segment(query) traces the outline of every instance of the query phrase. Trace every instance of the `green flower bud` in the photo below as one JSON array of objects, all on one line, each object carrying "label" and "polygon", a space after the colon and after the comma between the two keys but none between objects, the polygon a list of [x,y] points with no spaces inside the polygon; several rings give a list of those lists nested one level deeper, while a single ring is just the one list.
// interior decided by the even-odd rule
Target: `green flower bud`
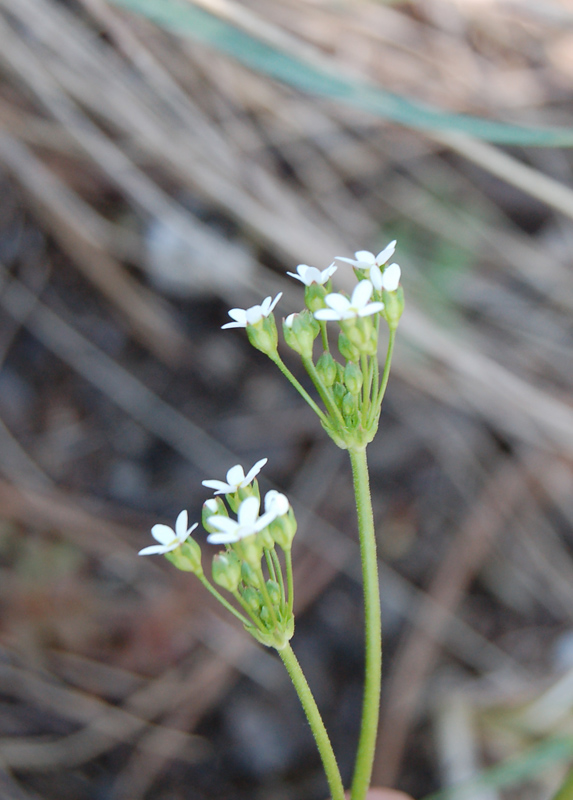
[{"label": "green flower bud", "polygon": [[246,587],[242,593],[242,597],[248,606],[253,612],[258,613],[261,608],[262,604],[262,598],[259,591],[258,591],[252,587]]},{"label": "green flower bud", "polygon": [[264,528],[264,529],[257,533],[257,543],[261,548],[272,549],[274,546],[274,540],[270,532],[268,527]]},{"label": "green flower bud", "polygon": [[263,605],[260,612],[260,618],[263,623],[267,626],[267,628],[271,626],[272,618],[270,612],[266,605]]},{"label": "green flower bud", "polygon": [[183,544],[174,550],[165,554],[166,559],[178,569],[184,571],[191,572],[199,576],[203,574],[203,570],[201,564],[202,553],[199,544],[193,539],[190,536]]},{"label": "green flower bud", "polygon": [[325,286],[314,282],[305,287],[305,304],[310,311],[313,312],[325,307],[324,297],[331,291]]},{"label": "green flower bud", "polygon": [[360,357],[360,350],[353,344],[345,333],[341,331],[338,340],[338,349],[343,358],[349,361],[358,361]]},{"label": "green flower bud", "polygon": [[337,374],[337,366],[335,360],[329,352],[324,352],[317,361],[316,365],[316,369],[323,382],[326,387],[331,387],[335,382]]},{"label": "green flower bud", "polygon": [[293,539],[296,533],[297,527],[297,522],[292,507],[289,507],[288,513],[276,519],[270,524],[269,529],[275,543],[285,551],[287,551],[291,549]]},{"label": "green flower bud", "polygon": [[351,419],[355,415],[357,408],[356,396],[349,392],[347,392],[344,397],[342,403],[342,412],[345,418]]},{"label": "green flower bud", "polygon": [[247,562],[243,561],[241,564],[241,575],[242,579],[246,586],[257,587],[258,585],[258,577],[255,571]]},{"label": "green flower bud", "polygon": [[270,313],[268,316],[264,317],[254,324],[246,324],[246,331],[250,342],[254,347],[267,355],[272,356],[276,355],[278,346],[278,334],[274,314]]},{"label": "green flower bud", "polygon": [[397,328],[404,309],[404,294],[402,286],[399,286],[397,290],[393,292],[388,292],[385,288],[382,292],[383,300],[385,307],[382,313],[386,320],[390,329],[394,330]]},{"label": "green flower bud", "polygon": [[202,524],[207,533],[213,533],[218,530],[208,523],[208,519],[213,516],[228,516],[228,512],[225,504],[221,497],[217,496],[209,499],[203,504],[202,513]]},{"label": "green flower bud", "polygon": [[[359,317],[341,322],[341,327],[351,344],[356,348],[359,353],[364,354],[373,355],[372,348],[372,332],[375,328],[374,320],[371,315],[366,317]],[[358,358],[352,358],[353,361],[358,361]]]},{"label": "green flower bud", "polygon": [[223,552],[214,556],[212,564],[212,576],[215,583],[231,593],[236,591],[241,579],[241,563],[234,552]]},{"label": "green flower bud", "polygon": [[349,392],[354,395],[358,395],[362,389],[363,381],[363,375],[362,371],[358,365],[352,362],[348,362],[345,369],[345,375],[344,377],[346,386]]},{"label": "green flower bud", "polygon": [[339,408],[342,408],[342,403],[347,391],[346,387],[343,383],[337,382],[332,388],[334,398],[336,403]]},{"label": "green flower bud", "polygon": [[286,344],[297,352],[304,358],[312,359],[313,345],[314,339],[318,336],[320,329],[319,324],[308,310],[304,309],[300,314],[290,314],[283,322],[283,332]]},{"label": "green flower bud", "polygon": [[270,579],[266,581],[266,585],[269,596],[274,606],[278,606],[280,603],[282,598],[280,589],[279,584],[275,581]]},{"label": "green flower bud", "polygon": [[256,533],[242,539],[233,545],[233,549],[237,554],[241,560],[245,561],[252,567],[256,569],[259,567],[262,555],[262,549],[257,539]]}]

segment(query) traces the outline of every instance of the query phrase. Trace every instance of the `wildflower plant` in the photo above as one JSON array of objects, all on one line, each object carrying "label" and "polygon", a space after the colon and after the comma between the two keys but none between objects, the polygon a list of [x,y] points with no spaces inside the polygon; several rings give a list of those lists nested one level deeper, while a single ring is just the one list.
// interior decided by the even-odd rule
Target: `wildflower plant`
[{"label": "wildflower plant", "polygon": [[[282,321],[284,343],[298,354],[316,392],[314,399],[284,363],[279,353],[279,335],[273,311],[282,294],[247,309],[230,309],[231,321],[222,328],[244,328],[251,344],[270,358],[317,415],[323,428],[338,447],[348,451],[351,464],[359,530],[365,606],[365,681],[361,725],[350,800],[365,800],[371,777],[378,723],[381,676],[381,624],[376,546],[366,452],[377,431],[382,403],[387,386],[396,333],[404,306],[400,267],[396,263],[388,264],[395,251],[395,240],[377,254],[357,250],[354,259],[339,256],[324,270],[301,263],[290,276],[304,285],[305,308]],[[337,762],[318,708],[289,642],[294,634],[292,545],[298,524],[287,496],[273,489],[261,499],[257,476],[268,460],[260,459],[246,474],[241,464],[229,468],[225,480],[204,480],[203,485],[215,494],[204,502],[202,520],[209,544],[224,546],[212,560],[210,580],[203,571],[200,545],[191,535],[199,525],[188,526],[187,511],[180,512],[174,530],[165,525],[155,525],[151,531],[158,544],[142,549],[140,555],[163,554],[179,569],[194,573],[207,589],[234,615],[257,641],[278,651],[297,691],[319,749],[333,800],[344,800],[344,790]],[[336,262],[350,265],[358,281],[350,296],[332,291],[331,279],[339,267]],[[383,360],[378,352],[383,331],[386,347]]]}]

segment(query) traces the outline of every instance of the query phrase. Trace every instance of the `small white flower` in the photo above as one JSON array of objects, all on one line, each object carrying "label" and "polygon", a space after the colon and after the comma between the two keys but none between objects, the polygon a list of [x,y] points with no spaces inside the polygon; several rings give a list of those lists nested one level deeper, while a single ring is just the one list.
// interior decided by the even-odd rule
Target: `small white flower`
[{"label": "small white flower", "polygon": [[325,303],[331,308],[321,309],[317,310],[314,315],[316,319],[323,320],[344,320],[359,316],[362,317],[377,313],[384,308],[384,304],[380,302],[369,303],[373,290],[373,286],[371,282],[367,280],[363,280],[358,283],[354,290],[350,299],[341,294],[336,293],[328,294],[325,298]]},{"label": "small white flower", "polygon": [[256,305],[246,309],[234,308],[229,310],[228,314],[234,321],[223,325],[221,329],[234,328],[245,328],[249,325],[254,325],[264,318],[269,316],[282,296],[281,292],[272,300],[271,296],[266,297],[260,305]]},{"label": "small white flower", "polygon": [[382,273],[377,265],[372,266],[370,270],[370,279],[375,288],[379,291],[383,289],[390,292],[397,290],[400,281],[401,273],[401,269],[397,263],[393,263],[387,266]]},{"label": "small white flower", "polygon": [[242,501],[237,512],[237,521],[225,516],[214,515],[207,520],[208,524],[218,529],[219,532],[212,533],[207,537],[207,541],[212,544],[226,544],[235,542],[259,532],[275,519],[275,512],[267,512],[259,517],[260,502],[258,498],[251,496]]},{"label": "small white flower", "polygon": [[164,554],[173,550],[182,544],[195,529],[199,525],[196,522],[188,529],[188,512],[184,509],[178,516],[175,523],[175,530],[164,524],[157,524],[152,527],[151,531],[152,535],[160,544],[147,547],[139,551],[139,555]]},{"label": "small white flower", "polygon": [[266,493],[264,503],[266,512],[274,514],[274,518],[287,514],[290,506],[288,498],[283,494],[275,490],[271,490]]},{"label": "small white flower", "polygon": [[239,488],[244,488],[249,485],[267,462],[267,457],[258,461],[250,470],[246,476],[241,465],[236,465],[229,469],[226,475],[226,482],[217,480],[208,480],[202,481],[202,485],[208,488],[216,489],[215,495],[222,494],[233,494],[237,492]]},{"label": "small white flower", "polygon": [[314,267],[303,264],[298,265],[296,269],[297,273],[287,272],[288,275],[302,282],[305,286],[309,286],[313,283],[324,285],[338,268],[333,262],[329,267],[322,271]]},{"label": "small white flower", "polygon": [[373,266],[380,267],[385,264],[394,253],[396,248],[397,240],[393,240],[382,250],[375,256],[371,251],[359,251],[355,252],[355,260],[344,257],[335,257],[336,259],[350,264],[355,267],[362,269],[369,269]]}]

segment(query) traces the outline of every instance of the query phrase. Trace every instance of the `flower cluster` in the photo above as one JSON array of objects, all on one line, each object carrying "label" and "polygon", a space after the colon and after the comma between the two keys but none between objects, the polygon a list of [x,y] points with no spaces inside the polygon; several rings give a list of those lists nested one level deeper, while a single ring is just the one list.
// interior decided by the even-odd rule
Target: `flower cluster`
[{"label": "flower cluster", "polygon": [[[377,254],[364,250],[356,251],[353,259],[337,255],[332,264],[324,270],[300,263],[294,272],[286,273],[304,285],[305,309],[298,313],[289,314],[282,322],[285,343],[299,354],[323,404],[323,409],[310,396],[288,369],[278,354],[278,333],[272,312],[281,295],[272,300],[269,296],[261,304],[245,310],[233,308],[229,313],[234,321],[222,327],[245,327],[251,343],[273,360],[318,415],[323,426],[337,445],[345,449],[365,446],[375,435],[390,365],[395,333],[404,308],[404,295],[400,284],[401,270],[397,263],[388,263],[396,251],[395,239]],[[332,291],[331,279],[338,267],[336,261],[351,265],[358,281],[350,296]],[[389,331],[389,339],[384,367],[380,375],[378,352],[381,318],[385,321]],[[339,327],[337,346],[342,360],[333,358],[327,322],[337,323]],[[322,351],[315,363],[316,340],[320,337]]]},{"label": "flower cluster", "polygon": [[[214,497],[204,501],[202,520],[209,544],[224,545],[225,549],[214,557],[212,564],[212,577],[214,584],[230,593],[239,608],[231,606],[207,578],[203,572],[200,546],[191,536],[198,523],[188,527],[188,515],[185,509],[178,515],[174,529],[162,524],[153,525],[151,533],[159,544],[141,549],[140,555],[162,554],[179,569],[194,573],[208,589],[241,620],[247,630],[259,641],[266,645],[282,649],[294,633],[293,606],[293,593],[291,547],[296,528],[294,513],[286,496],[275,490],[267,491],[264,500],[264,513],[260,513],[261,499],[256,477],[267,462],[267,458],[259,460],[246,474],[241,464],[228,469],[225,480],[205,480],[202,485],[214,490]],[[283,576],[283,566],[276,551],[277,545],[283,552],[287,579]],[[230,516],[229,511],[237,517]]]}]

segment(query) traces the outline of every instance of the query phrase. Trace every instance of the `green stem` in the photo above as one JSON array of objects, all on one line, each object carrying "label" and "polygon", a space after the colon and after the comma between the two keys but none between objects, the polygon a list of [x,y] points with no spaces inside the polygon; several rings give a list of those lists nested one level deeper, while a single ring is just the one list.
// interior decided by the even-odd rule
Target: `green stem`
[{"label": "green stem", "polygon": [[281,612],[286,608],[286,602],[284,580],[280,560],[274,548],[271,553],[275,567],[275,574],[277,577],[281,594],[282,601],[281,604]]},{"label": "green stem", "polygon": [[264,602],[268,609],[274,629],[278,629],[278,622],[273,604],[270,597],[264,576],[260,565],[256,572],[259,582],[259,586]]},{"label": "green stem", "polygon": [[328,423],[328,418],[306,391],[295,377],[286,366],[278,354],[278,353],[269,356],[283,374],[311,407],[323,422]]},{"label": "green stem", "polygon": [[332,746],[317,706],[302,670],[289,643],[278,652],[289,674],[302,705],[318,748],[326,775],[330,790],[332,800],[345,800],[343,784]]},{"label": "green stem", "polygon": [[249,624],[249,620],[230,604],[209,582],[203,573],[202,575],[197,576],[205,588],[228,610],[244,624]]},{"label": "green stem", "polygon": [[317,370],[312,360],[302,357],[302,363],[314,384],[326,407],[332,418],[337,420],[340,425],[344,426],[344,420],[340,411],[334,400],[331,392],[323,383]]},{"label": "green stem", "polygon": [[243,598],[237,589],[233,594],[233,595],[237,601],[248,615],[252,622],[254,627],[259,629],[261,632],[266,633],[266,628],[256,614],[250,607]]},{"label": "green stem", "polygon": [[379,716],[382,657],[381,620],[377,556],[373,515],[370,493],[366,449],[349,449],[357,510],[363,579],[365,618],[365,677],[361,729],[352,785],[351,800],[364,800],[369,787],[374,757]]},{"label": "green stem", "polygon": [[386,357],[378,395],[372,407],[372,414],[370,422],[374,422],[375,415],[379,413],[388,382],[394,346],[396,334],[396,330],[390,330],[389,340]]},{"label": "green stem", "polygon": [[294,582],[293,577],[292,554],[291,550],[289,549],[285,551],[285,558],[287,578],[288,604],[288,610],[291,614],[293,610],[294,594]]},{"label": "green stem", "polygon": [[323,347],[324,351],[329,352],[329,346],[327,329],[327,325],[325,321],[321,321],[319,322],[321,329],[321,334]]},{"label": "green stem", "polygon": [[551,800],[573,800],[573,767],[567,775],[561,786]]},{"label": "green stem", "polygon": [[269,572],[269,576],[272,580],[276,581],[277,577],[276,575],[274,563],[272,560],[271,553],[268,548],[264,548],[265,559],[267,564],[267,567]]}]

